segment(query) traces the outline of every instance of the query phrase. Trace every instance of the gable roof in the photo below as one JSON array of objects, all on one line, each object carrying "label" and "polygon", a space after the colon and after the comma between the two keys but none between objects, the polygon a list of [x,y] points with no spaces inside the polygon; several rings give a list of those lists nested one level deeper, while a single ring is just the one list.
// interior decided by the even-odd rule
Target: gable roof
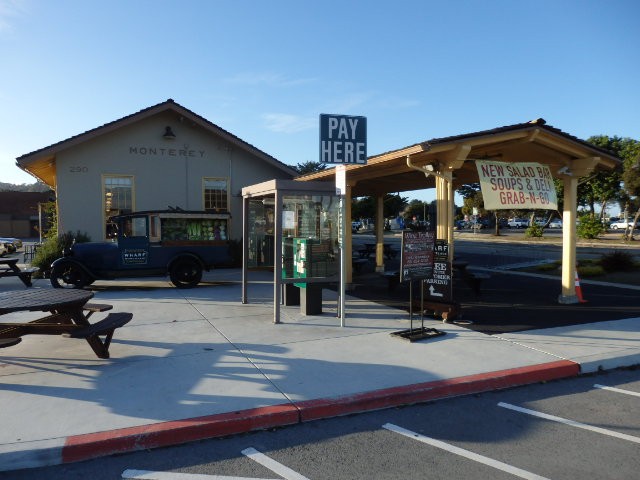
[{"label": "gable roof", "polygon": [[292,176],[298,175],[296,170],[218,126],[201,116],[177,103],[172,98],[168,100],[95,128],[48,146],[23,155],[16,159],[16,165],[23,170],[31,174],[48,185],[55,188],[55,158],[58,152],[86,142],[100,136],[117,130],[145,119],[166,111],[172,111],[210,132],[219,136],[235,146],[252,154]]}]

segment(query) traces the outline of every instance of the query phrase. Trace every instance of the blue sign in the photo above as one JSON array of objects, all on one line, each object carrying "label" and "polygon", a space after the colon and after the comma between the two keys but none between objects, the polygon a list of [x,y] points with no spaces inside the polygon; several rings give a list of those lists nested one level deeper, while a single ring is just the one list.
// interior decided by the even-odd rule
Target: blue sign
[{"label": "blue sign", "polygon": [[367,164],[366,136],[366,117],[360,116],[348,116],[342,115],[320,114],[320,163],[341,164]]}]

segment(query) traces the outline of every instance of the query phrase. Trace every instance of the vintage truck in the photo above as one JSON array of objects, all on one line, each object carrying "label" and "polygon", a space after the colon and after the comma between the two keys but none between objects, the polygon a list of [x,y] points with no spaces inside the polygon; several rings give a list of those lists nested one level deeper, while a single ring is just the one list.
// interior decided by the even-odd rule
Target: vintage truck
[{"label": "vintage truck", "polygon": [[177,210],[143,211],[112,217],[109,229],[113,236],[113,241],[101,242],[75,243],[63,252],[63,256],[53,262],[50,277],[51,284],[57,288],[81,288],[99,279],[168,275],[172,283],[179,288],[190,288],[196,286],[201,280],[203,272],[219,266],[229,266],[232,262],[228,236],[230,215],[226,213],[212,213]]}]

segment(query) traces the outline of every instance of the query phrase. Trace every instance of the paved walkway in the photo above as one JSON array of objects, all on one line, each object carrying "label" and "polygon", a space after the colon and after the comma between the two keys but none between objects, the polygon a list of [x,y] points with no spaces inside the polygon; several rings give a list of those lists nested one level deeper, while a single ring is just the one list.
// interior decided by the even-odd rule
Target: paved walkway
[{"label": "paved walkway", "polygon": [[[348,296],[346,327],[338,326],[335,293],[324,289],[323,315],[303,317],[297,307],[282,307],[282,324],[272,324],[272,273],[250,272],[249,305],[240,304],[240,271],[221,269],[208,275],[198,288],[180,291],[161,278],[94,283],[95,302],[112,304],[115,311],[133,312],[133,321],[117,330],[110,349],[111,360],[97,359],[85,341],[51,336],[27,336],[20,345],[0,350],[0,471],[64,463],[115,453],[166,445],[439,398],[495,389],[640,363],[640,318],[488,336],[457,325],[426,319],[426,325],[447,332],[444,336],[412,343],[389,334],[410,327],[407,312]],[[0,279],[0,290],[25,288],[17,279]],[[51,288],[47,280],[36,280],[33,288]],[[32,315],[23,313],[3,316],[1,320]]]}]

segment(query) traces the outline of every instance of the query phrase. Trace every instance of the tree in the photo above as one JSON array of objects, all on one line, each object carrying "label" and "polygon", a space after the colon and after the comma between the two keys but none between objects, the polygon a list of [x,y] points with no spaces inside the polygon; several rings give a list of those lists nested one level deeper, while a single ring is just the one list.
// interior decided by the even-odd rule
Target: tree
[{"label": "tree", "polygon": [[305,162],[299,163],[294,167],[298,172],[301,175],[318,172],[325,170],[327,165],[323,163],[311,161],[307,161]]},{"label": "tree", "polygon": [[0,182],[0,191],[10,191],[33,192],[45,192],[50,190],[51,188],[43,183],[39,181],[32,184],[16,184],[6,183]]},{"label": "tree", "polygon": [[636,209],[631,229],[625,230],[625,238],[633,239],[633,232],[637,224],[640,217],[640,142],[638,142],[632,147],[624,153],[629,157],[624,160],[624,170],[622,176],[625,191],[628,195],[628,200],[627,205],[633,205]]},{"label": "tree", "polygon": [[[640,154],[640,141],[627,137],[622,138],[617,136],[609,137],[605,135],[591,136],[587,141],[597,146],[609,150],[624,160],[622,168],[610,173],[597,173],[587,180],[585,188],[588,200],[590,195],[597,198],[596,201],[603,204],[602,210],[603,212],[608,201],[617,201],[623,211],[627,212],[629,208],[636,208],[636,212],[634,220],[634,227],[640,215],[640,181],[639,176],[640,170],[638,166]],[[626,229],[624,237],[633,239],[633,227],[630,232]]]},{"label": "tree", "polygon": [[374,197],[369,196],[367,197],[352,198],[352,202],[351,213],[352,219],[369,218],[374,218],[376,209],[375,201]]},{"label": "tree", "polygon": [[472,183],[470,184],[464,184],[460,186],[457,190],[458,194],[462,196],[464,199],[473,197],[481,190],[480,183]]},{"label": "tree", "polygon": [[415,217],[420,220],[425,221],[423,220],[433,221],[433,219],[429,218],[431,212],[430,208],[430,204],[421,200],[413,199],[405,206],[404,210],[404,214],[405,218],[412,219]]},{"label": "tree", "polygon": [[578,186],[578,201],[579,205],[588,207],[592,215],[595,216],[595,203],[601,204],[600,218],[604,218],[607,204],[611,202],[616,202],[620,204],[624,202],[624,190],[621,188],[622,176],[626,166],[632,159],[634,151],[636,151],[640,142],[627,137],[623,138],[616,136],[610,137],[606,135],[594,135],[586,140],[593,145],[608,150],[623,159],[623,166],[612,171],[596,172],[592,173],[587,179]]},{"label": "tree", "polygon": [[[484,201],[480,185],[479,183],[473,183],[471,184],[464,184],[458,189],[458,193],[463,197],[463,205],[461,211],[464,215],[472,215],[475,208],[480,216],[487,216],[488,211],[484,209]],[[493,210],[494,221],[494,235],[499,236],[500,234],[500,223],[498,210]]]},{"label": "tree", "polygon": [[403,211],[408,203],[408,197],[403,197],[398,194],[386,194],[384,198],[384,217],[397,217],[398,214]]},{"label": "tree", "polygon": [[[376,210],[376,201],[375,197],[369,196],[368,197],[352,198],[352,219],[363,218],[375,218]],[[402,213],[408,203],[408,199],[397,194],[385,194],[383,201],[383,215],[385,218],[390,217],[396,217],[401,211]]]}]

